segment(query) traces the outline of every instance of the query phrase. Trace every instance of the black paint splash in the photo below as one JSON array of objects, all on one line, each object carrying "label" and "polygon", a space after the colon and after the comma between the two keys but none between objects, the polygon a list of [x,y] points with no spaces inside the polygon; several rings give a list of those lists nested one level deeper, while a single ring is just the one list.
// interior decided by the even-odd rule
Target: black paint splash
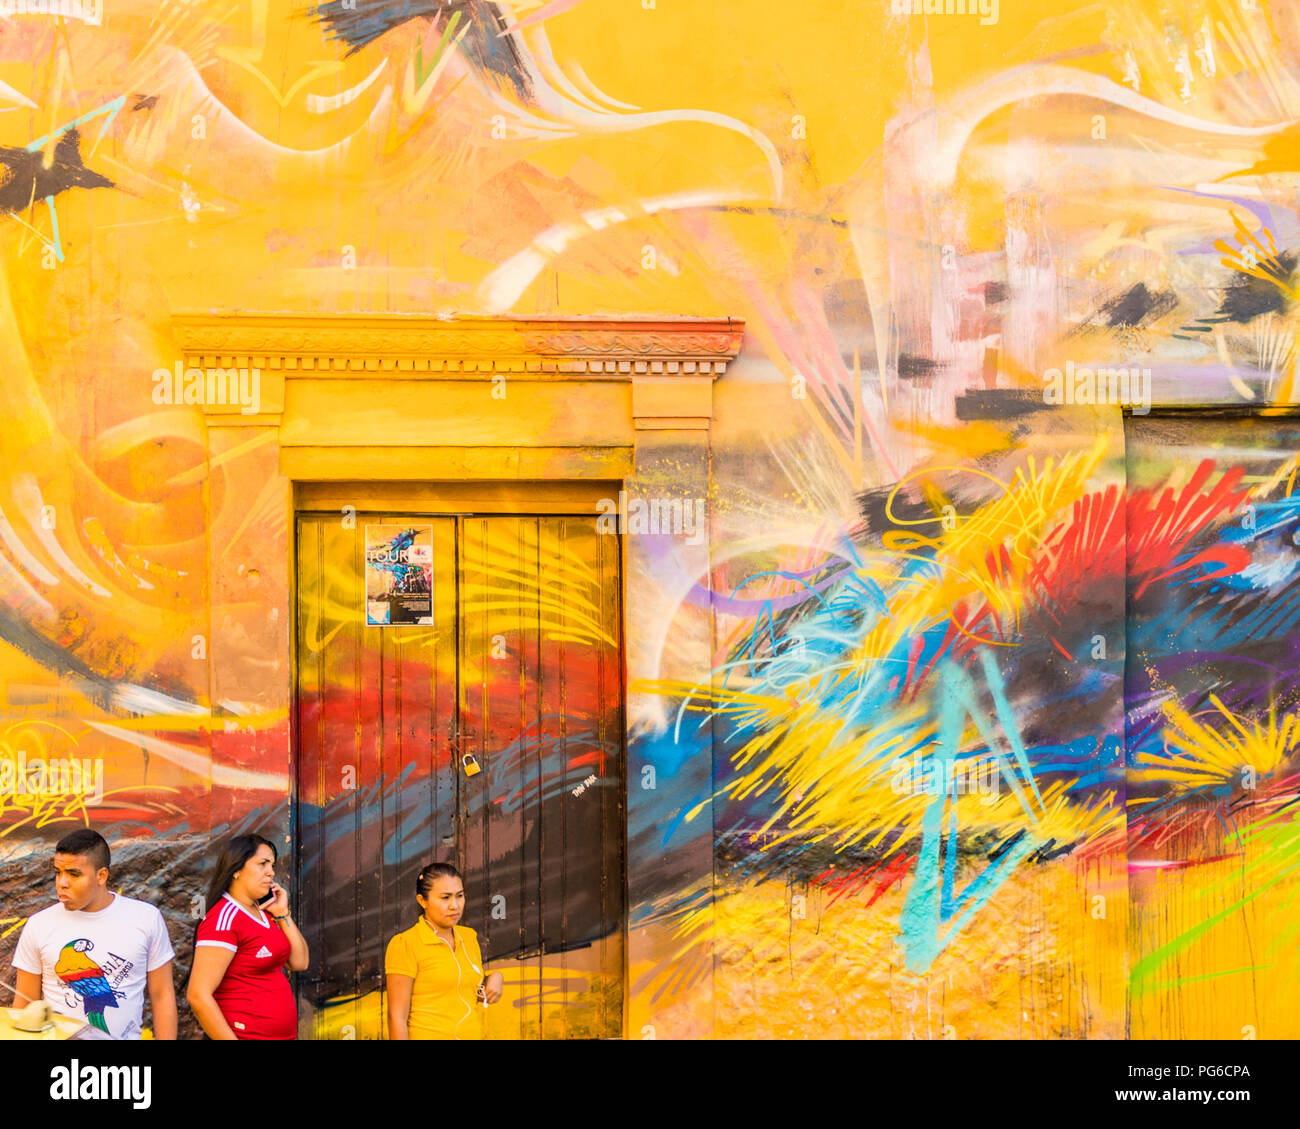
[{"label": "black paint splash", "polygon": [[960,422],[985,420],[1010,421],[1041,411],[1045,407],[1042,392],[1026,389],[973,389],[962,394],[955,401],[955,415]]},{"label": "black paint splash", "polygon": [[0,146],[0,164],[5,165],[6,175],[0,186],[0,209],[17,212],[27,208],[34,199],[39,200],[76,188],[114,187],[114,182],[85,166],[81,158],[79,132],[75,129],[68,129],[56,144],[51,168],[45,168],[43,151]]},{"label": "black paint splash", "polygon": [[1229,316],[1233,321],[1245,323],[1262,314],[1271,312],[1284,313],[1286,303],[1282,287],[1289,287],[1296,267],[1296,256],[1290,252],[1280,252],[1273,261],[1260,265],[1271,277],[1266,278],[1244,273],[1238,274],[1232,286],[1226,289],[1218,312]]},{"label": "black paint splash", "polygon": [[342,0],[331,0],[310,10],[310,17],[323,25],[329,37],[347,44],[346,56],[352,55],[393,29],[416,19],[430,19],[441,12],[446,22],[456,11],[462,15],[456,31],[468,24],[468,29],[458,48],[477,71],[508,83],[523,100],[531,100],[531,85],[516,36],[499,34],[509,25],[497,5],[487,0],[392,0],[384,4],[370,0],[345,8]]},{"label": "black paint splash", "polygon": [[899,379],[916,379],[931,376],[934,372],[942,367],[939,362],[914,354],[901,353],[898,358],[897,369]]},{"label": "black paint splash", "polygon": [[1136,328],[1149,321],[1156,320],[1173,310],[1177,304],[1177,299],[1172,291],[1151,292],[1144,283],[1139,282],[1123,294],[1103,305],[1099,312],[1106,325],[1112,328]]}]

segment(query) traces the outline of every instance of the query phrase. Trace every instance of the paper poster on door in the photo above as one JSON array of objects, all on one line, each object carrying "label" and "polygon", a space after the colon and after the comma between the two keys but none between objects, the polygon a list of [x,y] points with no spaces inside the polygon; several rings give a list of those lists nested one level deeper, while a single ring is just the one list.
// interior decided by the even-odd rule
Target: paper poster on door
[{"label": "paper poster on door", "polygon": [[365,537],[366,623],[373,626],[432,624],[432,526],[382,525],[366,525]]}]

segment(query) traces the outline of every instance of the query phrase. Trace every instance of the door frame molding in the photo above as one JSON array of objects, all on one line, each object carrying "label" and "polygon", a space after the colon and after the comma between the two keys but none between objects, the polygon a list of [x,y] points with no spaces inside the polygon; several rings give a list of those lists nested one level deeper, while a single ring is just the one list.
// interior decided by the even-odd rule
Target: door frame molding
[{"label": "door frame molding", "polygon": [[491,482],[422,482],[400,483],[355,481],[329,482],[301,481],[295,483],[295,512],[327,511],[340,512],[344,505],[353,505],[359,513],[365,510],[439,514],[449,516],[476,514],[526,514],[532,516],[552,514],[599,514],[599,502],[616,496],[622,485],[621,480],[594,479],[529,482],[526,486],[511,481]]},{"label": "door frame molding", "polygon": [[[618,478],[630,473],[640,431],[710,431],[713,383],[739,351],[745,325],[737,319],[438,318],[404,315],[299,315],[178,313],[171,320],[184,374],[236,368],[260,372],[258,411],[216,395],[202,399],[207,427],[270,428],[276,436],[281,474],[293,480],[391,479],[404,480]],[[373,427],[345,427],[337,417],[351,412],[370,419]],[[384,403],[382,393],[396,390],[403,399]]]},{"label": "door frame molding", "polygon": [[[209,584],[213,605],[222,604],[223,623],[213,621],[208,653],[211,701],[249,701],[285,722],[256,732],[252,750],[261,764],[282,771],[290,782],[278,822],[289,844],[296,717],[294,633],[294,517],[303,499],[341,484],[418,483],[426,490],[488,501],[525,482],[554,492],[553,505],[562,503],[566,485],[620,484],[629,497],[706,497],[710,494],[713,384],[740,351],[745,323],[735,318],[438,317],[401,314],[183,313],[171,319],[176,375],[196,384],[207,430],[209,491],[219,475],[227,497],[247,501],[214,508],[209,530]],[[665,606],[653,552],[636,536],[622,537],[621,596],[629,823],[638,800],[650,810],[654,794],[632,789],[636,717],[663,711],[657,695],[631,686],[660,679],[706,685],[712,680],[712,610],[696,610],[689,630],[677,632],[670,667],[649,617]],[[643,858],[627,854],[627,910],[696,884],[713,890],[713,836]],[[625,999],[625,1032],[657,1028],[660,1037],[712,1035],[712,978],[679,997]],[[625,982],[631,994],[633,969],[665,965],[679,946],[666,925],[652,924],[627,933]],[[673,785],[689,795],[713,784],[711,726],[704,720],[697,750],[676,769]],[[210,370],[256,371],[256,403],[231,402]],[[680,546],[684,571],[709,578],[712,564],[707,522],[703,539]],[[251,748],[213,734],[212,767],[245,768]],[[213,821],[246,807],[243,797],[214,788]]]}]

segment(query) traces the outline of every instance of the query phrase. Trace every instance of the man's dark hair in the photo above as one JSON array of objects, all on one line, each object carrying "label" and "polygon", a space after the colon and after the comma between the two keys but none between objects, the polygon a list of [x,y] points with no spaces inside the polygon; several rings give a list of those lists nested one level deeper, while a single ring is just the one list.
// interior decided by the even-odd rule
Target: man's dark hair
[{"label": "man's dark hair", "polygon": [[65,835],[55,846],[55,853],[84,856],[91,860],[96,871],[110,866],[110,852],[106,840],[97,832],[88,828],[82,828]]}]

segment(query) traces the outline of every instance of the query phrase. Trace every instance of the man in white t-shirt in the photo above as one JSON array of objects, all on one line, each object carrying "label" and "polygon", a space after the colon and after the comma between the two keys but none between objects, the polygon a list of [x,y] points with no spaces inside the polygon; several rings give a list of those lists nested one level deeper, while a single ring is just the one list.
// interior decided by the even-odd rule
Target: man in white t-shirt
[{"label": "man in white t-shirt", "polygon": [[108,891],[109,848],[102,836],[87,828],[66,835],[54,848],[55,887],[60,903],[32,915],[22,929],[13,961],[16,982],[15,1007],[43,997],[56,1013],[82,1020],[86,1025],[76,1037],[91,1039],[140,1039],[145,986],[151,1001],[155,1039],[175,1040],[178,1027],[172,970],[174,954],[163,917],[154,905]]}]

